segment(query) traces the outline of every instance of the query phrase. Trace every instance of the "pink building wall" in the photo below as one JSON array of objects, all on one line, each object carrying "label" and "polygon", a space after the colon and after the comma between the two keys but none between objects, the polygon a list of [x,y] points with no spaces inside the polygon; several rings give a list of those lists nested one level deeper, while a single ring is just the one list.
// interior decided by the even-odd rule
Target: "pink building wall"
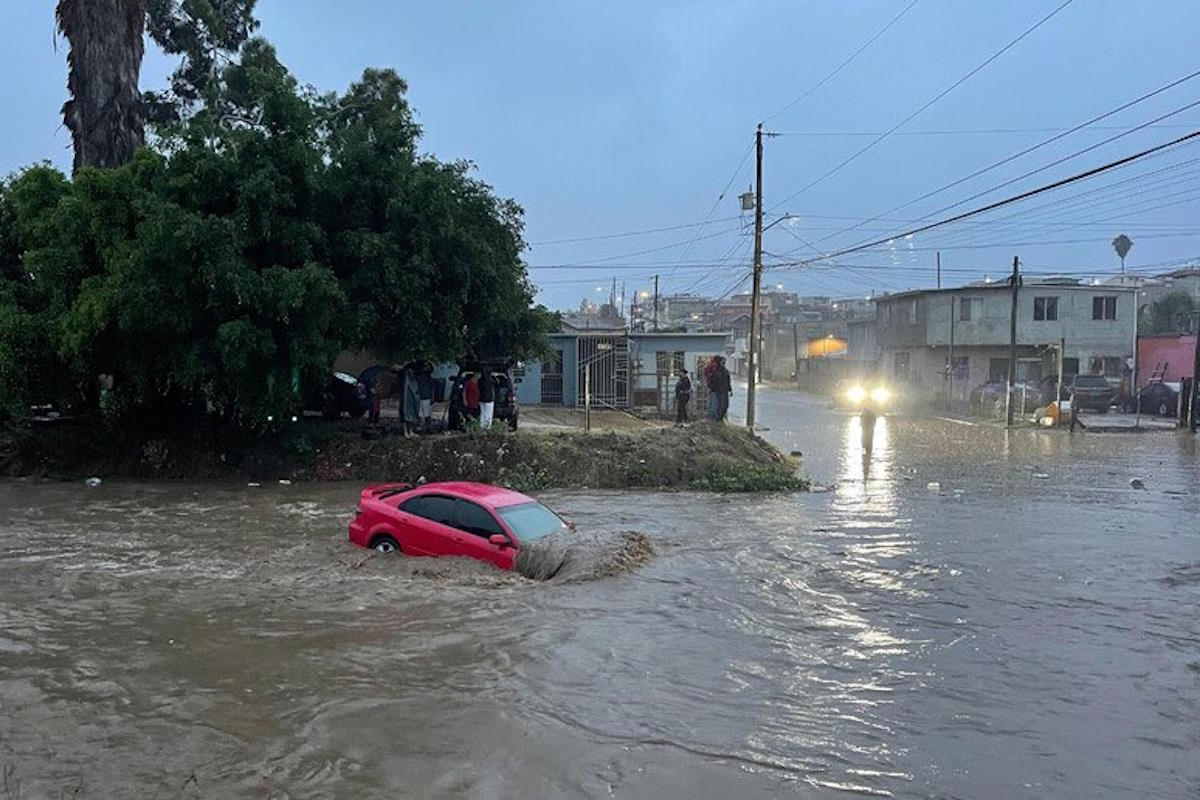
[{"label": "pink building wall", "polygon": [[1138,350],[1138,384],[1143,387],[1149,380],[1154,370],[1159,364],[1166,362],[1168,366],[1164,380],[1169,381],[1178,381],[1185,377],[1192,377],[1196,335],[1172,335],[1146,336],[1139,337]]}]

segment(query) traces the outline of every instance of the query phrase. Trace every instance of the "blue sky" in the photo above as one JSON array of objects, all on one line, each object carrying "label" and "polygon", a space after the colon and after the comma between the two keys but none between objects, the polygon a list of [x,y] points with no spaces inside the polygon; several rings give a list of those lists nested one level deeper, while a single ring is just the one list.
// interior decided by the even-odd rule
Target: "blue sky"
[{"label": "blue sky", "polygon": [[[403,3],[363,0],[334,4],[312,0],[260,0],[261,31],[300,80],[324,90],[343,89],[367,66],[393,66],[405,77],[425,135],[424,148],[444,159],[471,158],[482,178],[525,206],[532,275],[548,305],[565,308],[606,293],[614,276],[633,292],[660,274],[662,292],[689,290],[720,295],[748,275],[750,240],[738,215],[737,196],[752,180],[753,160],[744,158],[757,121],[784,135],[766,140],[764,207],[797,215],[766,233],[767,262],[794,261],[908,227],[906,223],[1200,99],[1200,77],[997,169],[873,223],[870,218],[1042,140],[1199,69],[1200,5],[1193,0],[1162,0],[1149,4],[1107,0],[1076,0],[1002,56],[845,168],[785,203],[781,202],[896,124],[1060,5],[1062,0],[978,3],[920,0],[837,76],[784,113],[773,115],[816,83],[910,4],[911,0],[860,2],[623,2]],[[1191,145],[1072,188],[977,220],[810,267],[770,268],[765,281],[807,294],[860,295],[933,284],[935,252],[940,247],[946,283],[1002,274],[1017,254],[1029,272],[1112,272],[1119,266],[1109,241],[1123,231],[1135,241],[1127,266],[1145,270],[1200,255],[1200,160],[1200,145]],[[56,41],[51,2],[14,4],[0,33],[0,52],[8,78],[0,89],[0,174],[43,159],[68,167],[71,143],[57,113],[65,97],[65,42]],[[1200,128],[1200,106],[955,209],[960,211],[1107,161]],[[143,87],[161,86],[171,62],[151,51],[143,68]],[[710,224],[651,234],[552,244],[546,242],[698,223]]]}]

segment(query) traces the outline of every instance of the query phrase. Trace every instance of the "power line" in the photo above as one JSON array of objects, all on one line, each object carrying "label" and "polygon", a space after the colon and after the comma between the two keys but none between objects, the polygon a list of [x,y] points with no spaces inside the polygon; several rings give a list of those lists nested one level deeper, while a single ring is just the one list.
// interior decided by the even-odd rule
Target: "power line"
[{"label": "power line", "polygon": [[726,222],[740,219],[739,215],[711,220],[707,219],[700,222],[685,223],[655,228],[595,235],[530,242],[530,246],[546,246],[607,240],[632,237],[692,228],[702,227],[712,222]]},{"label": "power line", "polygon": [[[1076,128],[1058,127],[1029,127],[1023,128],[955,129],[904,131],[898,131],[890,135],[898,137],[971,135],[1008,135],[1017,134],[1070,132]],[[829,138],[878,136],[884,133],[879,131],[773,131],[775,136],[784,138],[795,137]],[[1111,125],[1107,126],[1088,126],[1091,130],[1104,131],[1125,130],[1128,126]],[[1186,124],[1157,124],[1149,127],[1167,129],[1180,129],[1193,127]]]},{"label": "power line", "polygon": [[1007,44],[906,117],[890,129],[874,139],[868,144],[840,163],[775,205],[776,209],[809,190],[837,172],[873,148],[897,130],[922,113],[941,99],[975,75],[1066,8],[1073,0],[1065,0],[1062,4]]},{"label": "power line", "polygon": [[[888,243],[897,238],[907,237],[942,227],[1075,183],[1103,173],[1172,147],[1200,138],[1200,129],[1167,142],[1053,182],[957,215],[890,236],[846,248],[823,256],[824,259],[830,259],[857,252]],[[801,265],[808,262],[797,262]]]},{"label": "power line", "polygon": [[816,83],[797,97],[763,120],[764,124],[794,107],[824,85],[851,63],[864,51],[892,27],[916,5],[919,0],[912,0],[901,12],[894,17],[848,57]]},{"label": "power line", "polygon": [[[742,166],[748,158],[754,147],[753,139],[723,188],[707,214],[705,221],[697,231],[695,235],[681,254],[680,260],[684,259],[695,244],[708,221],[723,199],[739,173]],[[673,275],[675,270],[673,268],[668,274],[668,279]]]},{"label": "power line", "polygon": [[[880,214],[880,216],[894,213],[996,169],[1015,160],[1038,150],[1092,125],[1096,122],[1106,119],[1195,78],[1200,76],[1200,69],[1089,119],[1002,159]],[[1023,178],[1116,140],[1182,112],[1193,106],[1185,106],[1184,108],[1163,116],[1142,125],[1131,128],[1051,164],[989,190],[985,194],[1008,185]],[[958,203],[931,213],[926,218],[975,199],[981,195],[977,194]],[[856,229],[865,222],[847,228],[845,232]],[[831,234],[827,239],[841,234]]]}]

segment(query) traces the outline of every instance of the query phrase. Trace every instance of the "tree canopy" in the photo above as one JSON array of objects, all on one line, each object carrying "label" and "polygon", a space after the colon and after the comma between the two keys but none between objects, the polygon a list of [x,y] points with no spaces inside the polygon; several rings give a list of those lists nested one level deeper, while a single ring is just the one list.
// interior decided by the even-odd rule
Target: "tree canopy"
[{"label": "tree canopy", "polygon": [[322,95],[301,86],[263,40],[249,39],[237,61],[216,65],[194,110],[155,123],[151,145],[114,169],[82,168],[72,180],[48,166],[32,166],[0,184],[0,406],[19,414],[33,402],[94,403],[96,376],[113,376],[109,407],[118,416],[209,410],[242,425],[294,411],[302,396],[322,386],[339,351],[366,349],[389,361],[458,359],[500,351],[519,357],[539,349],[553,318],[532,306],[533,291],[522,262],[522,209],[474,177],[468,162],[444,163],[419,152],[420,131],[405,96],[406,84],[394,71],[369,69],[345,93]]},{"label": "tree canopy", "polygon": [[1139,333],[1148,334],[1183,332],[1190,330],[1191,320],[1186,314],[1197,307],[1193,299],[1187,292],[1173,292],[1164,296],[1141,311],[1138,323]]}]

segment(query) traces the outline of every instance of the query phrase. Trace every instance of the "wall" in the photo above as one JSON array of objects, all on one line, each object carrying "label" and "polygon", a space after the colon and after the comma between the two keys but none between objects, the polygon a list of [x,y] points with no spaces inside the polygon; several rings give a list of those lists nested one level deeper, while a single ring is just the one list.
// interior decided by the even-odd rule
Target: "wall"
[{"label": "wall", "polygon": [[1164,381],[1178,381],[1186,377],[1192,377],[1194,369],[1194,357],[1196,336],[1192,335],[1143,336],[1139,340],[1138,367],[1138,386],[1143,386],[1148,382],[1155,367],[1162,362],[1167,362],[1168,368]]}]

